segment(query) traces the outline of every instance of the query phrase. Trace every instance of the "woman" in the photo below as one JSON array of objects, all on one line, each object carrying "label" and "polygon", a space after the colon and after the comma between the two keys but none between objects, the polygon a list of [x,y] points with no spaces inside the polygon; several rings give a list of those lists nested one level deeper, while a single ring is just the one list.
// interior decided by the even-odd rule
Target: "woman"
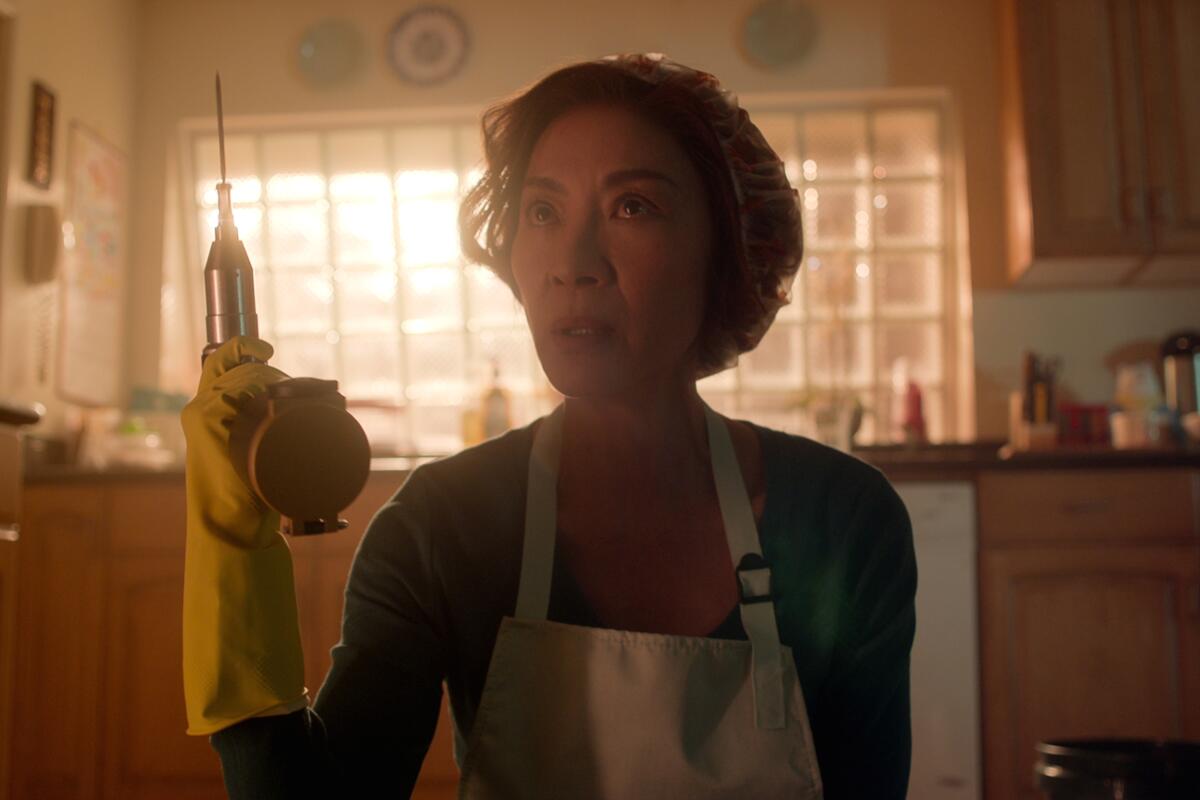
[{"label": "woman", "polygon": [[436,724],[443,680],[451,693],[464,797],[904,797],[910,756],[908,662],[915,626],[916,570],[908,515],[885,477],[861,461],[803,438],[719,416],[700,399],[695,381],[726,368],[758,343],[786,296],[802,254],[798,211],[779,159],[716,79],[656,55],[606,58],[561,69],[484,116],[487,173],[463,201],[460,219],[464,252],[501,276],[523,305],[541,364],[565,401],[549,415],[461,453],[420,467],[371,521],[349,575],[341,641],[333,650],[333,666],[310,709],[304,688],[288,556],[272,518],[220,460],[223,431],[234,408],[283,374],[259,364],[237,365],[244,354],[271,355],[267,343],[239,337],[209,357],[197,397],[183,414],[189,443],[189,544],[185,591],[185,687],[191,734],[211,734],[232,797],[404,794],[411,790]]}]

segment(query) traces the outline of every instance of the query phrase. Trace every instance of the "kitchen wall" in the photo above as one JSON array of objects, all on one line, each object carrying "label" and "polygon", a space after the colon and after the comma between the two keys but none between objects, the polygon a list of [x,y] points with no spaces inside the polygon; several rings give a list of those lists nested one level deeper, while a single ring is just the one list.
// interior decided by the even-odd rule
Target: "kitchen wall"
[{"label": "kitchen wall", "polygon": [[[68,406],[54,398],[53,354],[56,340],[58,295],[55,284],[31,286],[23,279],[23,205],[47,203],[64,206],[67,130],[73,120],[84,124],[128,155],[134,168],[139,162],[133,155],[135,88],[135,64],[138,46],[138,0],[3,0],[0,9],[11,21],[7,82],[7,116],[4,124],[5,186],[7,195],[0,237],[0,398],[27,403],[40,402],[48,407],[43,427],[61,429]],[[25,181],[30,136],[31,84],[35,80],[46,84],[56,95],[52,185],[42,190]],[[154,310],[137,312],[158,315]]]},{"label": "kitchen wall", "polygon": [[[159,295],[164,266],[174,272],[178,258],[200,278],[196,256],[178,253],[175,238],[164,238],[164,208],[170,225],[178,223],[177,194],[170,171],[176,159],[177,131],[181,119],[214,116],[213,70],[220,69],[227,116],[465,104],[480,107],[531,83],[556,66],[616,52],[660,51],[684,63],[709,70],[740,93],[797,89],[850,89],[885,85],[887,73],[885,19],[878,13],[883,0],[818,0],[822,28],[819,44],[801,70],[771,76],[753,69],[737,55],[733,34],[749,3],[724,0],[613,0],[605,2],[446,0],[467,19],[473,45],[463,73],[443,86],[413,89],[393,74],[385,59],[384,37],[401,12],[415,3],[385,4],[370,0],[214,0],[205,3],[147,2],[143,5],[137,132],[140,172],[134,194],[134,254],[129,347],[130,385],[155,385],[156,380],[180,391],[193,391],[194,378],[159,369],[161,303],[180,315],[188,312],[179,297]],[[365,32],[370,50],[365,69],[355,84],[324,91],[306,87],[293,65],[300,38],[307,27],[332,14],[352,21]],[[170,329],[166,332],[171,352],[197,351],[204,341],[189,342]],[[203,319],[192,326],[202,336]]]},{"label": "kitchen wall", "polygon": [[[463,74],[443,87],[412,89],[391,74],[384,57],[384,33],[409,3],[383,4],[370,0],[211,0],[202,3],[119,0],[23,0],[26,30],[14,83],[10,187],[20,182],[26,139],[28,81],[48,61],[46,78],[60,93],[60,122],[88,95],[86,110],[117,145],[136,154],[132,197],[125,386],[178,384],[178,376],[160,373],[159,347],[188,348],[190,343],[160,338],[163,306],[177,314],[176,298],[161,294],[164,262],[200,269],[175,248],[175,235],[164,236],[164,224],[178,226],[171,172],[179,120],[213,115],[212,72],[221,69],[229,115],[393,108],[409,105],[482,104],[509,93],[559,64],[619,51],[656,50],[712,72],[739,93],[919,86],[949,86],[957,113],[966,171],[970,264],[973,278],[978,434],[1003,436],[1006,424],[1005,394],[1016,385],[1021,348],[1028,347],[1064,356],[1068,390],[1085,400],[1104,401],[1111,395],[1111,379],[1101,361],[1110,346],[1134,337],[1158,338],[1183,323],[1199,324],[1200,290],[1016,291],[1004,288],[1004,250],[995,9],[991,0],[809,0],[822,26],[816,49],[801,66],[777,74],[758,71],[738,57],[733,36],[749,0],[685,0],[592,2],[447,0],[472,27],[472,52]],[[364,72],[354,84],[328,92],[307,88],[295,73],[294,52],[305,27],[331,14],[352,20],[366,33],[371,50]],[[22,377],[29,371],[27,345],[7,334],[0,355],[0,375]],[[18,329],[34,300],[11,292],[4,303],[5,331]],[[1082,319],[1100,322],[1108,337],[1075,334]],[[10,234],[5,239],[4,272],[9,283],[16,268]],[[62,20],[66,42],[51,31],[49,19]],[[97,32],[85,47],[75,31]],[[87,48],[111,57],[94,59],[82,54]],[[136,82],[128,82],[136,59]]]}]

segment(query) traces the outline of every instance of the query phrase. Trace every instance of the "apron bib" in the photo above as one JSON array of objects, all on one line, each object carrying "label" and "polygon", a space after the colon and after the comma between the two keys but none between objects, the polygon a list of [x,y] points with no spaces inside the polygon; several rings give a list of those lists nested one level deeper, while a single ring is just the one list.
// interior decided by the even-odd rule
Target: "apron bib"
[{"label": "apron bib", "polygon": [[790,649],[780,644],[770,592],[770,572],[762,557],[752,511],[729,435],[722,419],[705,404],[711,459],[725,531],[740,587],[740,613],[749,642],[631,632],[561,624],[546,620],[555,547],[557,472],[564,404],[560,404],[538,427],[530,457],[520,588],[515,613],[501,622],[478,711],[467,743],[456,741],[456,755],[465,752],[459,794],[464,800],[531,798],[707,798],[730,797],[821,799],[822,787],[803,695]]}]

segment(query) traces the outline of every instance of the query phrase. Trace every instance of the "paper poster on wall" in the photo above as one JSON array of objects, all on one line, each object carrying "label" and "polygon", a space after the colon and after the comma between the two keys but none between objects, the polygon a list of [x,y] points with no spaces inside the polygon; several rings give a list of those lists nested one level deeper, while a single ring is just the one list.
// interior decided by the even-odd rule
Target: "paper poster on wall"
[{"label": "paper poster on wall", "polygon": [[60,299],[60,321],[57,380],[59,395],[69,401],[88,406],[112,406],[118,403],[123,325],[125,242],[124,227],[126,171],[125,155],[84,126],[72,122],[68,136],[66,201]]}]

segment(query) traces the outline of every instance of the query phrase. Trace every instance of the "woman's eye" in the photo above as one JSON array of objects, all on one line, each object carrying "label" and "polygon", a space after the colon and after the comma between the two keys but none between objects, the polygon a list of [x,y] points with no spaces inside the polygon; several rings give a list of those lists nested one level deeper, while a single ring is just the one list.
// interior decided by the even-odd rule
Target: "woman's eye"
[{"label": "woman's eye", "polygon": [[545,224],[552,219],[551,209],[548,204],[539,201],[530,204],[527,208],[527,215],[533,224]]},{"label": "woman's eye", "polygon": [[628,212],[630,216],[641,216],[650,211],[651,207],[649,204],[637,196],[627,195],[618,201],[618,212]]}]

